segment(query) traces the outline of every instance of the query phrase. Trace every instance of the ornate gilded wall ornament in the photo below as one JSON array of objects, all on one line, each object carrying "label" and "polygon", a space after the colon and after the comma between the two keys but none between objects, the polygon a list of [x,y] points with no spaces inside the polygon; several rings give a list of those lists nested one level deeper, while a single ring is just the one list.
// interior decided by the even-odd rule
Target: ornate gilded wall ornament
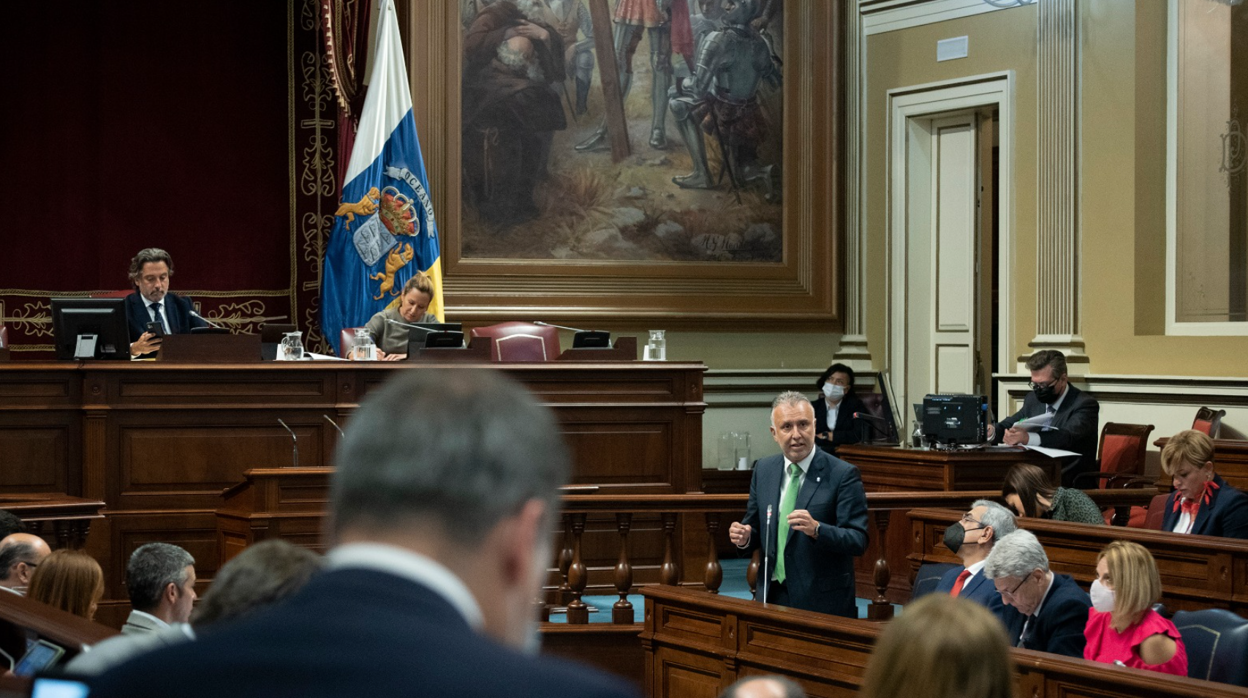
[{"label": "ornate gilded wall ornament", "polygon": [[1226,180],[1228,188],[1232,186],[1239,176],[1248,166],[1248,140],[1237,117],[1237,109],[1233,109],[1231,119],[1227,121],[1227,132],[1221,135],[1222,147],[1222,159],[1219,172],[1227,174]]}]

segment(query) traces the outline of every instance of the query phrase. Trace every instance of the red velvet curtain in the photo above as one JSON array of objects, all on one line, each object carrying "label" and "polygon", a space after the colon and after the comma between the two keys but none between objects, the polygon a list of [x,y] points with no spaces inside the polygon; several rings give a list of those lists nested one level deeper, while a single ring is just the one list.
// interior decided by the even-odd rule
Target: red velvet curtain
[{"label": "red velvet curtain", "polygon": [[259,2],[250,0],[186,3],[131,0],[109,3],[80,3],[56,8],[40,2],[8,3],[0,30],[0,58],[7,95],[0,107],[0,203],[5,213],[0,242],[0,317],[6,317],[15,358],[46,358],[51,342],[48,298],[57,295],[129,288],[126,272],[131,256],[144,246],[164,247],[175,259],[174,292],[192,294],[206,316],[233,318],[235,329],[254,330],[254,317],[288,315],[309,330],[319,289],[320,253],[336,201],[336,129],[333,121],[316,123],[313,112],[333,113],[333,98],[314,89],[324,61],[317,20],[318,0]]},{"label": "red velvet curtain", "polygon": [[371,50],[368,41],[372,4],[371,0],[320,0],[320,6],[323,44],[338,108],[337,120],[339,161],[337,171],[338,193],[345,183],[345,177],[364,101],[367,57]]}]

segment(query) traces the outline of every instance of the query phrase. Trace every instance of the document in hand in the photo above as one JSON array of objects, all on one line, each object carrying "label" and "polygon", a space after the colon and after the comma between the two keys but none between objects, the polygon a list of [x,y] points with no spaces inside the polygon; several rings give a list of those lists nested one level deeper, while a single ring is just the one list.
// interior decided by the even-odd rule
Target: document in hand
[{"label": "document in hand", "polygon": [[1038,415],[1020,420],[1014,423],[1013,427],[1030,432],[1034,432],[1055,430],[1057,428],[1050,426],[1054,415],[1051,412]]},{"label": "document in hand", "polygon": [[1066,450],[1053,448],[1048,448],[1039,446],[1023,445],[1023,448],[1043,454],[1051,458],[1059,458],[1071,456],[1080,456],[1081,454]]}]

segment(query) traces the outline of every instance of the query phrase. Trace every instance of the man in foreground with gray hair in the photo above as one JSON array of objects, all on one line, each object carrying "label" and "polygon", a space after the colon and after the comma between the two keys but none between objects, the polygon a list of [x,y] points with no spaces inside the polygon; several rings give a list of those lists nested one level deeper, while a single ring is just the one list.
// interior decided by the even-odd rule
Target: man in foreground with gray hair
[{"label": "man in foreground with gray hair", "polygon": [[1082,658],[1086,641],[1084,633],[1091,604],[1090,597],[1068,575],[1056,575],[1050,571],[1047,555],[1037,538],[1029,531],[1019,530],[1000,539],[989,555],[984,568],[984,575],[992,580],[1004,603],[1011,605],[1025,616],[1025,622],[1016,646],[1068,656]]},{"label": "man in foreground with gray hair", "polygon": [[193,557],[185,549],[171,544],[155,542],[143,545],[133,552],[127,564],[126,585],[132,610],[121,630],[124,635],[150,633],[164,630],[175,624],[187,624],[197,596],[194,587],[196,580]]},{"label": "man in foreground with gray hair", "polygon": [[789,679],[775,675],[755,676],[739,680],[721,693],[720,698],[807,698],[806,694],[801,687]]},{"label": "man in foreground with gray hair", "polygon": [[953,568],[941,578],[933,593],[945,593],[982,604],[1001,620],[1011,642],[1017,641],[1024,619],[1017,609],[1004,605],[991,580],[981,573],[989,554],[999,540],[1016,531],[1016,519],[1014,514],[1000,504],[987,500],[976,500],[959,521],[945,529],[944,543],[963,563],[962,569]]},{"label": "man in foreground with gray hair", "polygon": [[758,460],[754,465],[747,511],[742,521],[730,524],[729,539],[745,551],[763,545],[767,565],[760,571],[757,598],[768,603],[853,618],[857,617],[853,558],[864,553],[867,545],[867,505],[865,491],[856,467],[815,447],[815,420],[813,407],[805,394],[789,391],[780,394],[773,403],[771,433],[783,453]]},{"label": "man in foreground with gray hair", "polygon": [[536,599],[551,558],[550,531],[559,506],[558,488],[569,480],[569,459],[551,412],[502,372],[443,366],[403,371],[365,399],[352,418],[335,459],[327,533],[332,544],[323,572],[286,603],[203,636],[195,642],[157,651],[108,672],[93,686],[92,697],[157,698],[174,690],[181,698],[297,696],[312,698],[335,696],[575,696],[613,698],[634,695],[621,683],[595,670],[536,656]]}]

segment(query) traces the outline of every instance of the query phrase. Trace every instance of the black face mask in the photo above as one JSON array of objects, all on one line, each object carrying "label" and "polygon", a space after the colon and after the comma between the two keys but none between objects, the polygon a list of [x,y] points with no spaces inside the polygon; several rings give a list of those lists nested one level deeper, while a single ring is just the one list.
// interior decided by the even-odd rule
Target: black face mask
[{"label": "black face mask", "polygon": [[[959,523],[948,526],[945,530],[943,540],[946,547],[956,554],[963,544],[967,530]],[[982,530],[982,527],[970,530]]]},{"label": "black face mask", "polygon": [[1058,399],[1059,395],[1055,388],[1055,384],[1038,386],[1033,389],[1035,395],[1040,402],[1047,405],[1052,404]]}]

